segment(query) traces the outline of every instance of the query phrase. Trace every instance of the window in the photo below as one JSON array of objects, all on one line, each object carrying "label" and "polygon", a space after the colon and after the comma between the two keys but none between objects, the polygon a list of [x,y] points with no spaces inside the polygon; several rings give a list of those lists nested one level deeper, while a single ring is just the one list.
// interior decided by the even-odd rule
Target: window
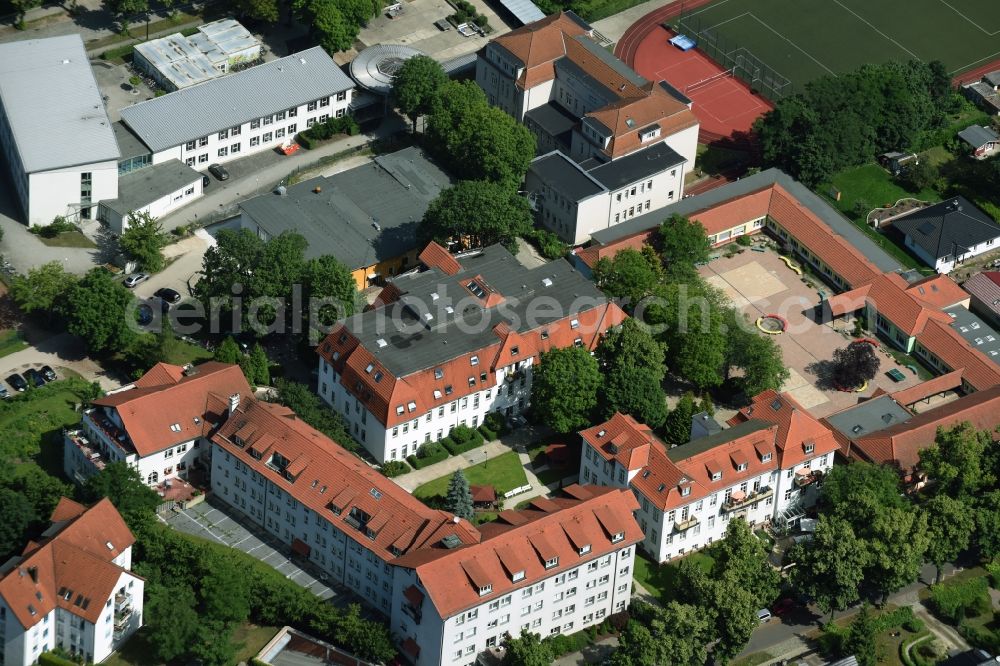
[{"label": "window", "polygon": [[283,128],[279,128],[275,130],[275,136],[276,138],[280,138],[284,136],[285,134],[285,129]]},{"label": "window", "polygon": [[814,443],[810,442],[804,444],[804,449],[806,454],[810,454],[813,453],[814,449]]},{"label": "window", "polygon": [[223,157],[227,155],[228,155],[228,149],[227,147],[223,147],[218,149],[217,153],[219,157]]},{"label": "window", "polygon": [[193,194],[195,189],[194,187],[190,187],[185,190],[185,195],[191,195]]},{"label": "window", "polygon": [[238,142],[231,145],[230,150],[231,154],[236,154],[240,152],[241,148],[241,144]]},{"label": "window", "polygon": [[259,118],[255,119],[250,122],[250,128],[253,129],[257,129],[260,127],[261,121]]},{"label": "window", "polygon": [[186,159],[185,162],[187,166],[194,166],[195,162],[195,158],[191,157]]},{"label": "window", "polygon": [[208,142],[208,138],[209,137],[206,136],[199,138],[198,143],[199,147],[202,147],[207,146]]},{"label": "window", "polygon": [[287,127],[287,131],[289,135],[293,135],[296,133],[297,129],[297,125],[296,123],[292,123]]},{"label": "window", "polygon": [[294,107],[287,110],[287,115],[289,118],[296,117],[297,115],[297,107]]},{"label": "window", "polygon": [[313,101],[308,103],[307,107],[307,111],[312,111],[316,110],[317,106],[317,102]]},{"label": "window", "polygon": [[620,532],[615,534],[612,536],[612,543],[616,543],[621,541],[624,540],[624,532]]},{"label": "window", "polygon": [[206,153],[199,156],[198,161],[200,163],[204,163],[209,161],[209,158],[207,153]]},{"label": "window", "polygon": [[265,143],[271,142],[273,138],[273,134],[271,132],[263,133],[262,140]]},{"label": "window", "polygon": [[319,99],[319,106],[322,107],[326,107],[330,105],[330,100],[329,96],[324,98]]},{"label": "window", "polygon": [[250,148],[255,147],[259,145],[260,141],[260,137],[251,137],[250,142]]},{"label": "window", "polygon": [[269,125],[273,123],[273,116],[268,116],[263,118],[263,123],[265,126]]},{"label": "window", "polygon": [[229,136],[229,130],[223,130],[218,133],[218,139],[220,140],[224,140],[228,138]]},{"label": "window", "polygon": [[342,101],[346,100],[347,95],[347,91],[342,91],[338,93],[336,97],[337,101]]},{"label": "window", "polygon": [[193,140],[186,143],[186,150],[195,150],[196,146],[196,142],[197,141]]}]

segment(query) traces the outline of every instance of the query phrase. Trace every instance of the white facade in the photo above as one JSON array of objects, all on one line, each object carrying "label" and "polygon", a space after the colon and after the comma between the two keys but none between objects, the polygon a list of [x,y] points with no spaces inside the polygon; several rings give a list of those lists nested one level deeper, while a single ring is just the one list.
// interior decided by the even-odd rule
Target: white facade
[{"label": "white facade", "polygon": [[415,666],[474,666],[478,653],[503,643],[505,633],[517,638],[523,629],[545,637],[560,633],[571,634],[600,623],[610,615],[627,609],[631,595],[635,547],[630,546],[593,559],[500,597],[447,618],[438,617],[432,604],[422,604],[428,611],[415,615],[402,592],[411,585],[423,589],[413,570],[399,568],[395,578],[392,605],[394,611],[390,627],[393,632],[415,637],[421,649]]},{"label": "white facade", "polygon": [[979,255],[996,250],[1000,245],[997,238],[987,240],[964,249],[958,256],[950,255],[945,258],[934,257],[921,246],[912,240],[911,236],[905,235],[905,246],[927,264],[932,267],[940,274],[948,274],[957,266]]},{"label": "white facade", "polygon": [[323,357],[319,360],[318,395],[345,419],[352,434],[380,463],[390,460],[402,460],[411,455],[415,455],[420,446],[446,437],[455,426],[464,425],[474,428],[482,424],[488,412],[499,412],[507,416],[519,414],[529,405],[532,373],[532,359],[528,359],[497,370],[488,387],[425,412],[408,414],[412,418],[405,423],[388,428],[347,390],[337,372]]},{"label": "white facade", "polygon": [[318,122],[323,122],[332,117],[342,117],[347,114],[354,90],[348,90],[245,122],[240,125],[199,137],[192,137],[185,143],[153,153],[153,163],[157,164],[174,158],[195,169],[204,170],[211,164],[223,163],[249,155],[276,148],[292,141],[298,131],[302,131]]},{"label": "white facade", "polygon": [[63,216],[72,221],[96,217],[97,202],[103,199],[116,198],[118,193],[118,178],[117,161],[108,161],[75,167],[28,174],[27,206],[29,225],[49,225],[56,216]]},{"label": "white facade", "polygon": [[169,447],[149,455],[141,456],[130,446],[126,448],[117,438],[125,432],[116,410],[96,407],[84,413],[80,430],[67,432],[64,441],[64,471],[67,477],[81,483],[109,463],[123,461],[136,469],[149,486],[153,486],[172,478],[186,478],[189,469],[196,464],[207,464],[208,449],[207,441],[199,437]]},{"label": "white facade", "polygon": [[[193,181],[133,212],[138,213],[147,213],[153,217],[159,219],[192,202],[203,195],[203,181],[200,174]],[[107,223],[110,229],[116,234],[120,234],[128,228],[128,216],[102,205],[99,210],[99,219]]]}]

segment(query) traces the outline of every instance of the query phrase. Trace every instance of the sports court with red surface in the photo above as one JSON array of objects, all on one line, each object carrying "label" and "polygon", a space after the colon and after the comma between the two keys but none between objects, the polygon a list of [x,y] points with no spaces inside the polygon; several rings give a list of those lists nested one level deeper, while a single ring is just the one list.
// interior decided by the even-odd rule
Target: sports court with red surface
[{"label": "sports court with red surface", "polygon": [[727,74],[721,66],[697,49],[683,51],[668,42],[676,34],[659,25],[662,15],[654,11],[630,27],[616,47],[615,54],[646,79],[654,81],[664,80],[693,100],[693,111],[701,123],[700,142],[707,143],[732,138],[739,140],[749,132],[755,120],[773,107],[765,99],[751,92],[744,82]]}]

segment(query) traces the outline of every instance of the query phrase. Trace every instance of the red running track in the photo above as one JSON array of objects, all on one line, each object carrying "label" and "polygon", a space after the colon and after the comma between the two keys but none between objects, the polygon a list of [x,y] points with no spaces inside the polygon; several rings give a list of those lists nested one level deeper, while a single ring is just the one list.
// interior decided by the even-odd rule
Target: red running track
[{"label": "red running track", "polygon": [[[954,77],[952,81],[952,85],[957,88],[964,84],[980,81],[983,75],[995,71],[1000,70],[1000,59],[999,59],[983,65],[975,69],[964,72]],[[630,31],[635,26],[629,28]]]}]

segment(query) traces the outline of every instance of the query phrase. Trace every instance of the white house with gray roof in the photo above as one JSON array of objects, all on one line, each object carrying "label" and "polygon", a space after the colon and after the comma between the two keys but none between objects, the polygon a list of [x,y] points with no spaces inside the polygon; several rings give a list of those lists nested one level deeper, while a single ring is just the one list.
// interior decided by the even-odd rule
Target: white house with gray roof
[{"label": "white house with gray roof", "polygon": [[15,194],[29,225],[49,225],[57,215],[73,219],[90,218],[98,200],[117,198],[119,148],[80,36],[74,35],[0,43],[0,146],[9,168]]},{"label": "white house with gray roof", "polygon": [[219,78],[213,79],[122,109],[122,122],[150,149],[153,165],[173,159],[200,170],[214,163],[222,163],[251,154],[275,148],[292,140],[296,133],[318,122],[347,114],[352,100],[354,84],[321,47],[314,47],[298,53]]}]

